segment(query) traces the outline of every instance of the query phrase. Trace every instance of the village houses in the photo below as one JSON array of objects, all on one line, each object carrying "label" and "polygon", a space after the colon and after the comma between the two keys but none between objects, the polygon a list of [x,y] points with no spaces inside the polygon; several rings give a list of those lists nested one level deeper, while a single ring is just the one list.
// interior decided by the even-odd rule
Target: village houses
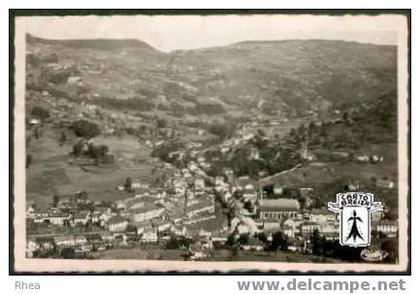
[{"label": "village houses", "polygon": [[128,225],[128,221],[126,218],[119,216],[114,216],[107,222],[107,226],[109,231],[114,233],[115,232],[124,232],[126,229]]},{"label": "village houses", "polygon": [[152,203],[145,203],[144,206],[131,210],[130,213],[133,220],[133,221],[138,222],[142,222],[153,219],[163,217],[164,211],[165,213],[165,208],[160,205],[159,205]]},{"label": "village houses", "polygon": [[186,214],[187,218],[191,218],[198,217],[208,214],[214,214],[215,210],[214,204],[214,200],[206,199],[202,199],[204,200],[192,202],[191,204],[186,207]]}]

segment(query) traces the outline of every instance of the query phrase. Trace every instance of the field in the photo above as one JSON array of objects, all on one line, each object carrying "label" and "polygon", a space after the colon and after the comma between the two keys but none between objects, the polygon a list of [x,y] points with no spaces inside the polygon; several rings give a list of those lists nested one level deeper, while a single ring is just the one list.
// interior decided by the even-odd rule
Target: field
[{"label": "field", "polygon": [[88,192],[91,200],[115,200],[127,197],[126,193],[117,192],[116,187],[124,182],[127,177],[131,177],[135,181],[150,181],[159,177],[160,173],[152,174],[152,167],[147,163],[150,159],[150,149],[143,146],[132,137],[126,136],[121,138],[107,137],[99,137],[94,140],[95,144],[106,144],[115,156],[115,163],[97,166],[90,166],[82,168],[75,164],[71,164],[72,157],[69,153],[77,139],[69,133],[67,142],[60,147],[58,141],[61,130],[45,125],[40,139],[32,139],[28,148],[28,152],[33,158],[33,162],[27,170],[27,202],[35,202],[39,208],[46,208],[51,201],[53,194],[66,195],[83,190]]}]

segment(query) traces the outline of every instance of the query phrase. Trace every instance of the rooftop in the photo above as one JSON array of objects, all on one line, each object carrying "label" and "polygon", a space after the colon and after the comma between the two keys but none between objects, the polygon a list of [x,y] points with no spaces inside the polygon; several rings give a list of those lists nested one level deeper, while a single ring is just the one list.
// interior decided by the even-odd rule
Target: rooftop
[{"label": "rooftop", "polygon": [[73,241],[75,237],[73,236],[75,235],[65,235],[61,236],[57,236],[53,237],[54,241],[56,242],[69,241]]},{"label": "rooftop", "polygon": [[389,220],[382,220],[376,225],[381,225],[394,226],[398,226],[398,222],[397,221]]},{"label": "rooftop", "polygon": [[277,199],[264,199],[260,205],[260,209],[263,211],[275,211],[294,210],[299,210],[300,206],[299,202],[295,199],[292,199],[281,198]]},{"label": "rooftop", "polygon": [[206,207],[210,206],[214,206],[214,202],[211,200],[206,199],[204,200],[203,200],[191,205],[192,206],[187,206],[187,211],[192,211]]},{"label": "rooftop", "polygon": [[119,216],[115,216],[111,218],[108,222],[108,224],[116,224],[121,223],[127,221],[127,219],[123,217]]},{"label": "rooftop", "polygon": [[133,214],[142,213],[154,210],[163,209],[163,207],[154,203],[147,203],[147,201],[144,205],[144,206],[134,209],[132,211]]}]

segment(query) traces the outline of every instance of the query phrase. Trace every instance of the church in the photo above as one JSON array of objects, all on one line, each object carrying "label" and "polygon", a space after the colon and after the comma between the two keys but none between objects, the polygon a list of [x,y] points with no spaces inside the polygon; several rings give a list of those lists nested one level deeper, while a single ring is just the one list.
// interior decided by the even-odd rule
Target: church
[{"label": "church", "polygon": [[296,217],[299,211],[300,207],[300,203],[295,199],[278,198],[280,199],[261,199],[259,205],[259,220],[271,220],[275,219],[279,220],[285,217],[290,218]]}]

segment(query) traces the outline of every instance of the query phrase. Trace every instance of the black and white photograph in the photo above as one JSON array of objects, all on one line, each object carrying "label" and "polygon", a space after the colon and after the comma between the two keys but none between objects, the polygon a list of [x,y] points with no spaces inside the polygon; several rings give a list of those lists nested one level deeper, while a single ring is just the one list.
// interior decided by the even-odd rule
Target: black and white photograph
[{"label": "black and white photograph", "polygon": [[127,14],[84,15],[19,15],[14,18],[14,73],[13,194],[14,266],[16,271],[33,272],[248,272],[405,272],[409,264],[409,201],[410,197],[409,154],[410,111],[408,46],[409,34],[407,14],[376,11],[375,15],[356,12],[337,11],[333,14],[300,11],[284,12],[216,11],[179,13],[145,12]]}]

